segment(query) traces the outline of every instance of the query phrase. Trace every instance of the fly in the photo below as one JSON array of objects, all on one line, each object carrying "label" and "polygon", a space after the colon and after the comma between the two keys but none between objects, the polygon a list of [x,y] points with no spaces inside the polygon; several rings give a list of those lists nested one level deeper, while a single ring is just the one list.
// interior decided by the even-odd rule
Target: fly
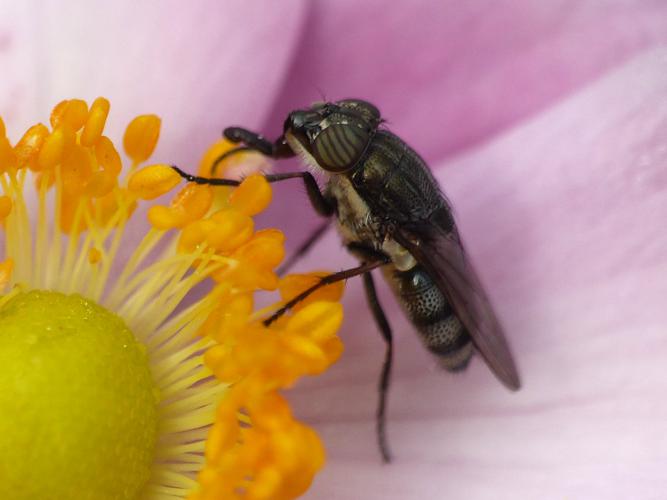
[{"label": "fly", "polygon": [[[369,306],[386,345],[379,387],[380,396],[377,411],[377,430],[379,446],[384,462],[391,461],[385,431],[386,401],[392,363],[392,331],[378,299],[371,270],[379,268],[429,351],[433,353],[445,370],[456,371],[464,369],[475,351],[479,353],[495,376],[509,389],[516,390],[520,387],[519,376],[501,327],[491,307],[481,284],[467,258],[449,205],[423,159],[400,138],[384,128],[379,110],[371,103],[356,98],[315,104],[309,108],[292,111],[284,122],[283,133],[276,141],[270,141],[258,134],[239,127],[226,128],[224,132],[226,138],[241,145],[217,159],[215,165],[231,154],[249,150],[256,151],[274,159],[300,156],[306,164],[325,175],[327,180],[324,190],[320,189],[312,174],[308,171],[265,175],[269,183],[298,177],[303,181],[313,208],[322,216],[334,219],[345,247],[361,262],[359,266],[326,276],[318,283],[289,301],[264,322],[267,326],[320,287],[358,275],[362,276]],[[174,167],[187,181],[215,185],[237,185],[239,181],[192,176]],[[295,254],[304,254],[326,230],[323,224]]]}]

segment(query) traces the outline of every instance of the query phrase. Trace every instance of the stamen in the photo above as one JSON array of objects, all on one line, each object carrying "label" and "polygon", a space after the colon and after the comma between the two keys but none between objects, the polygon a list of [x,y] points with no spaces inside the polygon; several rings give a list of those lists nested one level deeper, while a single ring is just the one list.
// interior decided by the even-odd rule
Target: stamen
[{"label": "stamen", "polygon": [[4,135],[0,135],[0,172],[5,171],[9,169],[15,169],[17,166],[17,156],[8,139]]},{"label": "stamen", "polygon": [[95,145],[101,137],[104,129],[110,108],[110,104],[108,100],[99,96],[93,103],[90,109],[87,119],[80,137],[80,141],[81,145],[89,147]]},{"label": "stamen", "polygon": [[95,156],[100,165],[107,171],[116,176],[121,173],[122,165],[120,157],[115,147],[110,139],[105,136],[101,136],[95,145]]},{"label": "stamen", "polygon": [[[284,257],[284,235],[276,229],[256,229],[253,217],[269,206],[272,196],[270,185],[262,175],[250,175],[236,188],[186,184],[166,206],[152,206],[147,213],[152,227],[139,242],[130,242],[132,254],[122,266],[115,261],[122,248],[129,248],[124,229],[139,203],[170,193],[184,179],[168,165],[153,165],[131,174],[127,181],[119,179],[123,163],[112,141],[103,134],[110,107],[107,99],[97,98],[90,107],[80,99],[64,100],[54,108],[49,120],[52,130],[40,123],[30,127],[13,149],[0,119],[0,225],[5,231],[5,260],[0,263],[0,289],[9,290],[0,299],[0,309],[26,290],[51,290],[82,295],[96,308],[101,306],[121,316],[131,331],[139,359],[147,358],[151,383],[147,395],[157,415],[157,444],[135,452],[152,455],[153,463],[150,477],[141,494],[143,499],[293,498],[304,492],[324,460],[324,451],[316,433],[295,420],[279,390],[292,385],[299,376],[320,373],[339,357],[343,347],[335,333],[343,317],[338,303],[343,285],[326,286],[267,329],[261,324],[269,309],[254,311],[254,292],[279,288],[284,297],[311,285],[323,272],[309,277],[291,276],[280,282],[274,270]],[[150,158],[160,134],[160,118],[145,114],[131,121],[124,136],[124,146],[135,167]],[[208,151],[200,167],[200,174],[209,176],[211,163],[233,145],[221,140]],[[34,229],[23,188],[34,185],[37,201]],[[184,308],[186,296],[211,277],[211,290]],[[244,154],[234,156],[233,166],[258,156]],[[216,175],[233,163],[224,161]],[[86,322],[81,314],[72,321]],[[98,474],[112,474],[112,467]]]},{"label": "stamen", "polygon": [[272,196],[272,191],[264,176],[255,174],[246,178],[237,189],[233,191],[230,197],[230,205],[248,216],[253,216],[265,210],[271,202]]},{"label": "stamen", "polygon": [[156,198],[165,194],[181,183],[181,178],[169,165],[159,164],[143,167],[145,168],[133,173],[130,177],[128,185],[129,190],[144,200],[151,200]]},{"label": "stamen", "polygon": [[18,142],[14,149],[16,153],[17,159],[19,165],[26,166],[33,171],[37,171],[41,169],[38,161],[38,157],[46,138],[49,134],[48,128],[44,125],[40,123],[29,128]]},{"label": "stamen", "polygon": [[200,185],[189,183],[183,188],[171,202],[171,207],[175,213],[180,213],[185,224],[189,222],[197,220],[205,216],[208,212],[212,204],[213,200],[212,190],[211,186],[204,185]]},{"label": "stamen", "polygon": [[155,115],[141,115],[134,118],[127,127],[123,140],[124,149],[135,165],[139,164],[147,160],[152,154],[159,138],[161,122],[160,118]]},{"label": "stamen", "polygon": [[87,120],[88,116],[88,107],[85,101],[78,99],[61,101],[53,110],[50,117],[50,124],[54,129],[61,124],[64,124],[74,131],[78,131],[83,127]]}]

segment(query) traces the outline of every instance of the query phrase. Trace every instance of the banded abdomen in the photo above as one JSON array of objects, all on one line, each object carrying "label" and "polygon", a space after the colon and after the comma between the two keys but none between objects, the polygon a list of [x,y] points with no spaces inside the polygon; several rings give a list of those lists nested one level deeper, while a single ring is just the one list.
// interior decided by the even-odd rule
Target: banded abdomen
[{"label": "banded abdomen", "polygon": [[392,286],[394,292],[409,318],[418,331],[427,349],[437,356],[442,367],[450,371],[457,371],[466,367],[473,351],[473,347],[471,339],[467,332],[452,310],[445,297],[422,267],[418,265],[407,271],[399,271],[392,266],[385,266],[385,276]]}]

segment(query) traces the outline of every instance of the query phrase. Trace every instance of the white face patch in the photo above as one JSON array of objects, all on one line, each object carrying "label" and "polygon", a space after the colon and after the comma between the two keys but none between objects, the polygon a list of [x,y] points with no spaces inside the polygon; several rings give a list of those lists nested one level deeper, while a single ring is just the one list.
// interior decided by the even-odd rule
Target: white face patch
[{"label": "white face patch", "polygon": [[292,133],[288,131],[285,134],[285,139],[291,148],[302,160],[307,167],[314,173],[323,173],[327,174],[328,172],[320,166],[315,159]]}]

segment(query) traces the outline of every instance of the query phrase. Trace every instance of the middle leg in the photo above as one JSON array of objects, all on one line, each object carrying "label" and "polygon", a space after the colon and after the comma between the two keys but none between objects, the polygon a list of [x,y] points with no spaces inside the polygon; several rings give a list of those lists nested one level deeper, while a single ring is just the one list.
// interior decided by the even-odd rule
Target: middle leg
[{"label": "middle leg", "polygon": [[391,373],[393,354],[393,338],[391,328],[384,312],[378,299],[372,275],[370,272],[363,275],[365,292],[369,306],[386,345],[385,350],[385,354],[378,387],[379,394],[379,398],[376,416],[376,424],[378,444],[383,461],[388,464],[391,460],[391,455],[386,434],[386,415],[387,399]]},{"label": "middle leg", "polygon": [[357,267],[337,272],[321,278],[319,282],[302,292],[290,300],[262,323],[266,326],[269,326],[297,304],[319,289],[327,285],[346,280],[352,277],[364,274],[378,267],[388,264],[390,261],[386,256],[384,259],[370,262],[364,263]]}]

